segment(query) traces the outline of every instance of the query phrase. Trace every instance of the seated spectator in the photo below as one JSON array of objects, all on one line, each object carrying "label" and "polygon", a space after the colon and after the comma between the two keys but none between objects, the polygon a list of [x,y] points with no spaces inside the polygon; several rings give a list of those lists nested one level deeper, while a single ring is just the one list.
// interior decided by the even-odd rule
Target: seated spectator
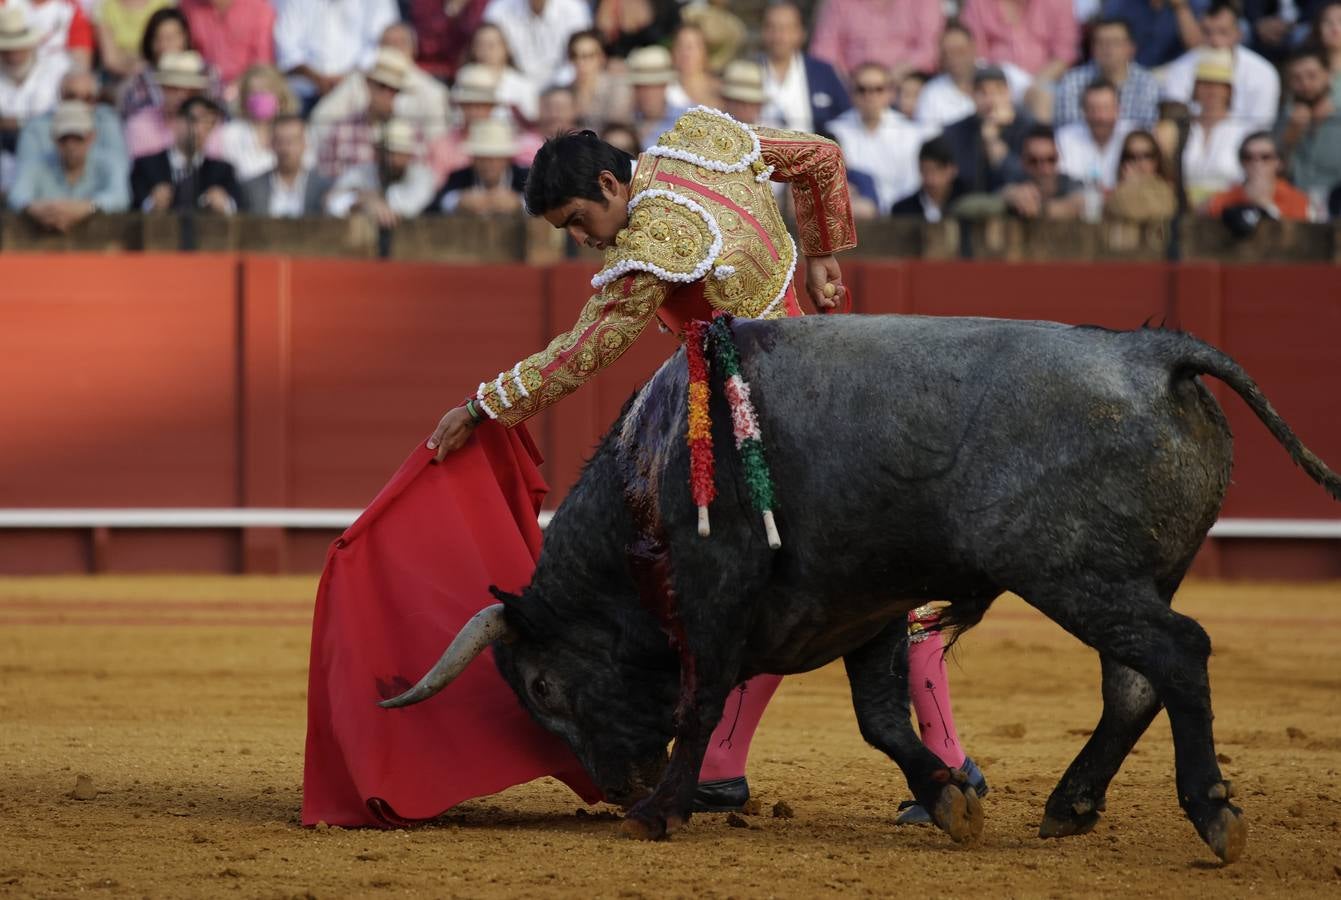
[{"label": "seated spectator", "polygon": [[958,170],[950,147],[943,137],[935,137],[925,142],[919,151],[918,168],[921,182],[918,190],[895,203],[889,213],[896,217],[916,217],[928,222],[940,222],[949,212],[953,204],[963,193],[963,187],[958,178]]},{"label": "seated spectator", "polygon": [[1238,151],[1245,136],[1254,129],[1248,122],[1231,118],[1232,98],[1235,91],[1233,61],[1229,50],[1204,50],[1195,73],[1193,99],[1198,111],[1191,123],[1181,155],[1182,178],[1189,205],[1197,208],[1210,196],[1223,190],[1241,179],[1242,171],[1238,159]]},{"label": "seated spectator", "polygon": [[766,92],[769,98],[762,115],[768,124],[790,129],[818,133],[828,133],[828,122],[850,109],[851,105],[847,90],[831,64],[804,53],[806,34],[802,12],[795,2],[775,2],[765,8],[762,29],[763,58]]},{"label": "seated spectator", "polygon": [[394,228],[401,220],[417,218],[429,205],[436,194],[434,173],[425,165],[417,161],[421,148],[414,126],[402,120],[391,120],[384,129],[383,140],[378,143],[374,160],[349,166],[337,179],[328,196],[327,210],[330,215],[343,218],[356,211],[369,215],[381,228]]},{"label": "seated spectator", "polygon": [[217,70],[224,84],[230,88],[252,66],[273,64],[275,60],[274,37],[275,11],[268,0],[179,0],[181,10],[187,19],[193,42],[204,59]]},{"label": "seated spectator", "polygon": [[[94,121],[93,136],[94,146],[89,152],[92,159],[121,173],[123,182],[130,168],[130,161],[122,132],[121,122],[115,111],[109,106],[97,103],[97,81],[89,71],[80,69],[67,72],[60,82],[59,98],[62,103],[71,101],[86,104],[93,110]],[[44,167],[53,170],[60,165],[57,144],[53,134],[53,112],[29,119],[24,125],[18,137],[16,157],[16,171],[21,173],[25,170],[35,171]]]},{"label": "seated spectator", "polygon": [[572,34],[592,27],[592,11],[584,0],[491,0],[484,13],[484,21],[500,27],[509,50],[522,75],[529,79],[537,90],[550,82],[563,65],[568,39]]},{"label": "seated spectator", "polygon": [[342,118],[333,120],[323,117],[319,128],[314,129],[318,139],[318,168],[325,177],[336,178],[347,168],[374,162],[377,155],[375,147],[380,131],[393,118],[397,96],[405,86],[408,71],[412,64],[408,57],[398,51],[383,47],[375,56],[375,62],[365,77],[368,94],[367,104]]},{"label": "seated spectator", "polygon": [[1320,196],[1318,207],[1332,187],[1341,183],[1341,119],[1324,58],[1319,51],[1301,50],[1292,54],[1286,64],[1286,75],[1290,93],[1290,103],[1282,110],[1276,126],[1276,135],[1288,164],[1289,177],[1300,190]]},{"label": "seated spectator", "polygon": [[998,65],[1012,63],[1034,76],[1035,82],[1053,83],[1077,60],[1080,38],[1072,0],[1036,0],[1023,4],[1010,0],[964,0],[959,21],[973,34],[980,52],[985,59]]},{"label": "seated spectator", "polygon": [[676,80],[667,88],[667,99],[672,107],[687,108],[698,105],[704,105],[715,108],[719,106],[721,101],[718,80],[709,67],[707,42],[703,32],[697,25],[685,23],[676,30],[671,47],[672,64],[676,73]]},{"label": "seated spectator", "polygon": [[[1193,99],[1197,71],[1204,49],[1216,50],[1229,53],[1233,92],[1233,104],[1229,111],[1229,116],[1241,121],[1246,129],[1269,128],[1275,120],[1280,97],[1280,79],[1274,67],[1258,54],[1240,44],[1241,34],[1237,6],[1229,0],[1215,0],[1201,20],[1204,39],[1204,48],[1189,51],[1168,65],[1164,74],[1163,98],[1187,104]],[[1232,146],[1237,147],[1241,134],[1236,136]]]},{"label": "seated spectator", "polygon": [[578,121],[581,127],[600,130],[609,123],[626,121],[632,116],[632,91],[625,81],[608,70],[608,59],[598,32],[589,30],[574,33],[570,38],[567,49],[568,62],[574,74],[569,86],[574,94]]},{"label": "seated spectator", "polygon": [[[1009,181],[1017,180],[1021,175],[1019,153],[1024,136],[1029,130],[1029,123],[1015,110],[1005,72],[1000,68],[992,66],[977,71],[974,78],[974,113],[946,127],[943,133],[954,154],[960,177],[967,191],[975,193],[993,192]],[[1052,144],[1052,131],[1048,129],[1048,141]]]},{"label": "seated spectator", "polygon": [[841,147],[849,169],[865,172],[875,180],[879,210],[889,210],[896,200],[915,190],[918,152],[928,134],[928,129],[905,118],[891,107],[892,97],[890,76],[881,64],[867,63],[856,67],[852,74],[854,108],[831,122],[830,131]]},{"label": "seated spectator", "polygon": [[1000,193],[1006,208],[1012,215],[1027,219],[1071,220],[1079,218],[1084,213],[1084,192],[1081,185],[1060,170],[1060,155],[1051,130],[1046,126],[1035,126],[1024,136],[1020,157],[1024,177],[1006,186]]},{"label": "seated spectator", "polygon": [[24,8],[34,29],[43,39],[36,49],[39,57],[53,55],[66,58],[71,67],[92,69],[95,40],[93,28],[84,11],[76,0],[7,0],[8,5]]},{"label": "seated spectator", "polygon": [[477,122],[472,126],[466,146],[472,164],[452,173],[429,209],[447,213],[459,212],[480,215],[521,212],[527,170],[511,160],[517,150],[511,124],[503,120],[490,119]]},{"label": "seated spectator", "polygon": [[1150,222],[1171,220],[1178,211],[1178,198],[1167,161],[1154,136],[1149,131],[1137,130],[1127,134],[1123,141],[1119,162],[1117,185],[1104,201],[1104,215],[1109,218],[1133,222]]},{"label": "seated spectator", "polygon": [[[496,75],[488,68],[475,64],[468,64],[460,69],[450,96],[455,108],[454,119],[447,132],[429,143],[428,156],[430,166],[440,185],[451,172],[469,165],[469,157],[465,150],[470,127],[474,122],[494,117],[511,119],[511,113],[495,103]],[[529,157],[524,161],[529,164]]]},{"label": "seated spectator", "polygon": [[37,49],[42,37],[30,20],[24,8],[16,5],[0,6],[0,150],[9,155],[15,150],[19,130],[25,121],[51,111],[58,101],[60,82],[70,64],[62,54],[38,55]]},{"label": "seated spectator", "polygon": [[[941,128],[972,115],[975,111],[974,78],[979,69],[988,67],[979,57],[973,37],[964,26],[952,20],[946,26],[940,40],[940,73],[929,80],[919,95],[915,117],[920,123]],[[1017,66],[1007,64],[999,67],[1005,76],[1012,99],[1017,102],[1024,97],[1032,81],[1032,77]]]},{"label": "seated spectator", "polygon": [[[96,37],[101,68],[116,81],[126,78],[145,68],[145,60],[140,56],[141,44],[152,16],[160,10],[173,5],[176,0],[102,0],[94,8]],[[189,49],[184,45],[176,49]]]},{"label": "seated spectator", "polygon": [[627,81],[633,86],[634,100],[633,124],[639,135],[641,147],[645,149],[655,144],[660,135],[671,128],[684,110],[669,103],[667,91],[675,76],[670,53],[663,47],[654,45],[636,50],[629,54],[627,61]]},{"label": "seated spectator", "polygon": [[705,38],[709,71],[720,72],[739,55],[749,38],[750,29],[740,17],[731,11],[732,3],[728,0],[691,0],[682,10],[680,18],[683,23],[694,25],[701,30]]},{"label": "seated spectator", "polygon": [[483,66],[494,73],[496,81],[495,96],[496,103],[507,106],[522,120],[529,123],[535,121],[538,115],[539,84],[523,75],[517,70],[502,31],[496,24],[486,23],[477,30],[470,43],[469,62]]},{"label": "seated spectator", "polygon": [[[142,108],[126,121],[125,134],[128,149],[132,158],[151,155],[163,151],[173,143],[175,130],[174,121],[182,104],[191,97],[207,95],[211,82],[202,58],[194,50],[161,55],[154,75],[160,99],[158,104]],[[217,156],[219,134],[215,133],[209,152]]]},{"label": "seated spectator", "polygon": [[591,26],[587,26],[600,34],[607,53],[612,57],[622,59],[638,48],[668,41],[680,23],[680,5],[664,0],[597,0]]},{"label": "seated spectator", "polygon": [[395,0],[286,0],[277,6],[278,13],[274,34],[277,67],[289,78],[291,87],[307,110],[351,73],[372,68],[380,40],[386,28],[400,18]]},{"label": "seated spectator", "polygon": [[204,148],[211,146],[213,133],[223,118],[223,110],[212,100],[202,96],[192,96],[180,105],[173,119],[174,141],[168,149],[134,159],[130,179],[133,207],[148,212],[165,212],[172,210],[198,209],[231,216],[237,211],[241,197],[233,167],[226,162],[208,156]]},{"label": "seated spectator", "polygon": [[737,60],[729,64],[723,74],[721,86],[722,110],[738,121],[750,124],[758,124],[767,98],[763,85],[764,79],[762,66],[755,61]]},{"label": "seated spectator", "polygon": [[[134,73],[121,84],[118,103],[123,118],[128,120],[141,110],[150,107],[163,107],[164,100],[158,77],[159,62],[167,55],[181,53],[192,49],[186,19],[178,9],[171,7],[158,10],[151,15],[140,44],[141,61],[130,71]],[[222,86],[217,72],[206,67],[207,82],[206,95],[216,99],[222,96]],[[170,109],[168,119],[173,115]]]},{"label": "seated spectator", "polygon": [[99,211],[114,213],[126,211],[130,200],[123,161],[102,156],[94,136],[95,124],[93,109],[89,104],[76,101],[63,101],[58,105],[49,122],[50,135],[58,147],[55,163],[38,156],[31,165],[19,169],[15,185],[8,198],[10,209],[23,213],[45,228],[64,233]]},{"label": "seated spectator", "polygon": [[930,71],[936,66],[937,40],[946,21],[940,0],[824,0],[816,12],[810,51],[812,55],[831,64],[854,81],[856,67],[869,62],[885,66],[896,84],[905,72],[913,70]]},{"label": "seated spectator", "polygon": [[607,125],[604,131],[600,133],[601,140],[635,157],[643,151],[636,132],[631,126],[621,123],[612,123]]},{"label": "seated spectator", "polygon": [[930,77],[927,73],[917,71],[910,71],[903,76],[896,86],[894,108],[910,120],[915,119],[918,101],[922,90]]},{"label": "seated spectator", "polygon": [[239,81],[239,116],[221,127],[218,150],[219,157],[233,165],[238,180],[247,181],[271,170],[276,165],[271,136],[272,124],[278,116],[297,114],[299,105],[282,75],[272,65],[257,65],[248,70]]},{"label": "seated spectator", "polygon": [[1309,197],[1281,177],[1282,161],[1273,138],[1268,132],[1260,131],[1247,135],[1241,146],[1239,156],[1244,175],[1241,183],[1210,198],[1204,208],[1204,214],[1213,218],[1221,218],[1228,209],[1239,207],[1249,207],[1272,219],[1304,221],[1309,220]]},{"label": "seated spectator", "polygon": [[1116,185],[1121,148],[1127,132],[1131,130],[1131,123],[1119,119],[1119,102],[1117,89],[1108,81],[1100,80],[1087,85],[1082,96],[1083,120],[1055,129],[1055,140],[1060,156],[1060,168],[1063,173],[1084,184],[1097,185],[1106,190]]},{"label": "seated spectator", "polygon": [[1068,71],[1059,82],[1056,94],[1053,122],[1057,128],[1082,120],[1081,96],[1087,86],[1101,78],[1114,85],[1119,93],[1119,115],[1121,119],[1143,127],[1153,124],[1158,117],[1159,85],[1152,73],[1133,61],[1135,50],[1129,26],[1122,19],[1102,19],[1095,24],[1090,33],[1091,61]]},{"label": "seated spectator", "polygon": [[450,81],[464,62],[471,38],[481,23],[488,0],[412,0],[408,17],[418,35],[418,51],[414,58],[417,66],[436,78]]},{"label": "seated spectator", "polygon": [[[394,23],[384,30],[373,66],[391,67],[404,72],[403,87],[396,93],[393,116],[415,122],[429,140],[446,133],[450,111],[449,91],[441,82],[412,63],[415,47],[413,30],[403,23]],[[311,110],[310,123],[315,127],[326,126],[355,115],[368,106],[369,88],[367,78],[362,70],[347,76]]]},{"label": "seated spectator", "polygon": [[567,133],[578,128],[576,100],[572,90],[567,87],[553,86],[541,93],[539,104],[539,116],[536,130],[544,138]]},{"label": "seated spectator", "polygon": [[242,183],[242,210],[253,215],[274,218],[316,217],[325,214],[325,199],[333,183],[314,170],[306,138],[306,127],[302,119],[294,114],[282,114],[275,118],[269,129],[274,166],[268,171]]},{"label": "seated spectator", "polygon": [[1323,52],[1328,62],[1328,70],[1331,76],[1332,96],[1341,96],[1341,0],[1328,0],[1318,8],[1311,38]]},{"label": "seated spectator", "polygon": [[1105,19],[1118,18],[1128,23],[1136,49],[1135,61],[1142,66],[1152,70],[1170,63],[1184,52],[1200,46],[1204,37],[1198,17],[1208,9],[1210,0],[1103,0],[1101,15]]}]

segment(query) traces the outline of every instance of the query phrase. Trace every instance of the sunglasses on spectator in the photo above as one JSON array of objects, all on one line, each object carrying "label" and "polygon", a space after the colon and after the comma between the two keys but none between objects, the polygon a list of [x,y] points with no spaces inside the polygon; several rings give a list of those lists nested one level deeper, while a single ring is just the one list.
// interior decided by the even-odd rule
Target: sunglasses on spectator
[{"label": "sunglasses on spectator", "polygon": [[881,93],[889,90],[888,84],[871,84],[857,84],[854,91],[859,94]]}]

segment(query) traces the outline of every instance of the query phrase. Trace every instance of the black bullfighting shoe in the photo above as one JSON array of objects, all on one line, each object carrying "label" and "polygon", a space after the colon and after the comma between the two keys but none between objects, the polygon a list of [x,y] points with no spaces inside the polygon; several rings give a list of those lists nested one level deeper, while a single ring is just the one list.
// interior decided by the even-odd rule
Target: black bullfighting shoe
[{"label": "black bullfighting shoe", "polygon": [[750,793],[747,781],[744,776],[732,778],[701,782],[698,784],[691,811],[697,813],[740,812],[750,797]]},{"label": "black bullfighting shoe", "polygon": [[[925,808],[915,800],[908,800],[900,803],[898,808],[900,813],[896,819],[896,825],[932,824],[933,820]],[[974,788],[979,798],[983,797],[989,792],[989,787],[983,774],[971,758],[966,757],[964,763],[961,768],[967,777],[968,784]]]}]

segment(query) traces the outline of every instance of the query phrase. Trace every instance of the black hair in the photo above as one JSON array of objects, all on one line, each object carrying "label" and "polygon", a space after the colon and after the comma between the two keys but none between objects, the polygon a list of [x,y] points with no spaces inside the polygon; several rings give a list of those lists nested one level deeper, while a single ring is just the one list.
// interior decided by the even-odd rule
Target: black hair
[{"label": "black hair", "polygon": [[1052,126],[1044,124],[1035,124],[1029,128],[1022,137],[1020,146],[1023,147],[1024,143],[1034,139],[1044,139],[1049,141],[1055,143],[1055,134]]},{"label": "black hair", "polygon": [[1109,27],[1119,27],[1123,29],[1129,41],[1133,39],[1133,34],[1131,25],[1126,19],[1114,16],[1109,17],[1102,17],[1096,20],[1090,29],[1090,34],[1092,35],[1102,28]]},{"label": "black hair", "polygon": [[1330,71],[1330,61],[1326,52],[1318,46],[1309,46],[1305,45],[1293,50],[1284,58],[1283,67],[1287,69],[1292,65],[1298,62],[1311,59],[1317,61],[1325,71]]},{"label": "black hair", "polygon": [[1253,142],[1261,140],[1269,141],[1272,145],[1274,151],[1279,155],[1279,149],[1276,144],[1274,136],[1269,131],[1259,130],[1248,134],[1241,142],[1238,149],[1238,158],[1241,164],[1246,154],[1248,146]]},{"label": "black hair", "polygon": [[918,162],[934,162],[942,166],[954,164],[955,161],[951,146],[945,138],[937,136],[923,143],[919,151]]},{"label": "black hair", "polygon": [[189,118],[194,109],[203,107],[220,119],[225,118],[225,111],[215,100],[203,95],[194,95],[185,100],[178,109],[177,116],[181,118]]},{"label": "black hair", "polygon": [[153,57],[153,40],[159,27],[168,20],[173,20],[179,23],[185,35],[186,41],[186,49],[194,49],[189,24],[183,13],[176,6],[162,8],[153,13],[147,21],[140,41],[140,52],[143,59],[156,66],[158,60]]},{"label": "black hair", "polygon": [[1242,5],[1236,0],[1213,0],[1203,17],[1204,18],[1211,18],[1225,11],[1229,11],[1236,19],[1242,18]]},{"label": "black hair", "polygon": [[957,18],[951,18],[946,21],[941,34],[942,37],[951,32],[958,32],[973,40],[973,33]]},{"label": "black hair", "polygon": [[566,45],[565,58],[571,59],[574,52],[575,46],[579,41],[586,39],[594,40],[601,47],[602,53],[605,53],[605,47],[604,38],[600,31],[593,29],[587,29],[575,32],[569,36]]},{"label": "black hair", "polygon": [[600,139],[594,131],[584,130],[554,136],[548,139],[536,154],[525,183],[524,198],[527,211],[535,217],[562,206],[574,197],[602,202],[605,198],[598,183],[601,171],[609,171],[622,183],[628,184],[632,176],[632,156]]},{"label": "black hair", "polygon": [[1086,85],[1082,93],[1082,101],[1091,94],[1100,91],[1109,91],[1113,93],[1115,97],[1120,96],[1116,85],[1111,81],[1105,78],[1097,78]]},{"label": "black hair", "polygon": [[917,70],[912,70],[905,73],[901,79],[900,84],[909,80],[916,80],[920,85],[925,85],[933,76],[925,71]]}]

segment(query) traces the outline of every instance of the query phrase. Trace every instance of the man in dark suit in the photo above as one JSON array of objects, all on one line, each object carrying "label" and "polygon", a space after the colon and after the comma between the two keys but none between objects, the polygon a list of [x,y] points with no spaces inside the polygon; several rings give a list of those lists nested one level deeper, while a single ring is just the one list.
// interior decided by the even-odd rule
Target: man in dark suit
[{"label": "man in dark suit", "polygon": [[333,182],[304,163],[307,148],[305,124],[297,115],[281,115],[272,123],[272,144],[276,159],[275,168],[242,184],[243,210],[252,215],[275,218],[293,218],[325,215],[325,198]]},{"label": "man in dark suit", "polygon": [[807,38],[802,11],[794,2],[779,2],[768,6],[764,14],[762,33],[765,91],[769,99],[764,111],[764,121],[790,129],[818,133],[827,133],[829,121],[851,108],[847,90],[834,68],[828,63],[803,53]]},{"label": "man in dark suit", "polygon": [[895,217],[914,217],[931,222],[939,222],[950,213],[952,204],[964,191],[958,180],[958,170],[951,148],[943,137],[937,137],[924,142],[919,152],[918,163],[921,182],[919,190],[899,200],[893,206],[889,214]]},{"label": "man in dark suit", "polygon": [[198,208],[229,216],[237,211],[241,197],[233,166],[225,161],[205,157],[203,150],[211,134],[223,117],[223,111],[213,100],[197,95],[182,104],[173,120],[174,144],[165,151],[135,159],[131,172],[132,208],[154,212]]},{"label": "man in dark suit", "polygon": [[969,192],[992,192],[1023,176],[1019,158],[1020,146],[1030,124],[1013,106],[1009,85],[1003,70],[994,65],[979,69],[974,78],[974,93],[975,113],[946,127],[942,135],[949,146],[959,170],[959,177]]}]

